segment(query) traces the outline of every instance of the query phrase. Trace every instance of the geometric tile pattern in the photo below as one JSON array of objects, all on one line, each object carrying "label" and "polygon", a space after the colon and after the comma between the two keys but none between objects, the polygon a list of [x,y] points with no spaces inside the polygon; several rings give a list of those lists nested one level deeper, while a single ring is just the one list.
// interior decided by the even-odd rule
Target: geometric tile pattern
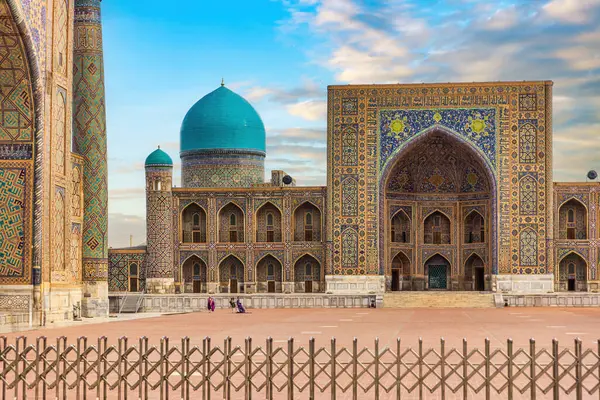
[{"label": "geometric tile pattern", "polygon": [[264,161],[265,157],[263,153],[250,152],[242,150],[233,150],[221,150],[187,151],[182,154],[182,186],[190,188],[197,187],[234,187],[238,188],[249,187],[254,184],[262,183],[264,180]]},{"label": "geometric tile pattern", "polygon": [[[483,166],[460,172],[464,179],[454,179],[455,192],[474,191],[478,201],[476,186],[487,179],[477,173],[484,172],[490,182],[490,259],[493,273],[538,274],[553,271],[554,260],[546,243],[546,231],[553,218],[553,211],[548,202],[552,192],[551,165],[551,85],[546,82],[377,85],[350,85],[329,87],[328,102],[328,207],[328,237],[332,242],[332,273],[381,275],[385,273],[384,267],[391,265],[389,238],[384,233],[382,223],[390,199],[386,198],[383,178],[387,178],[396,163],[397,155],[417,143],[417,137],[439,131],[467,145],[480,156]],[[420,187],[442,188],[452,172],[443,164],[437,167],[425,161],[422,165],[432,172],[425,175],[420,167],[412,167],[425,179],[415,183]],[[358,176],[358,215],[343,215],[348,211],[342,201],[349,192],[342,178],[345,174]],[[524,253],[536,259],[526,269],[520,265],[521,231],[526,229],[534,229],[536,246]],[[347,126],[354,126],[359,133],[356,143],[357,165],[346,165],[352,141],[343,136]],[[356,226],[358,240],[358,254],[354,250],[353,238],[343,234],[345,226]],[[537,129],[528,129],[519,148],[519,133],[524,121]],[[409,183],[400,179],[393,184],[399,188]],[[343,268],[356,258],[358,264],[353,268]],[[530,173],[520,190],[520,178]],[[450,159],[450,163],[465,168],[460,162]],[[412,197],[413,204],[419,204],[420,197]],[[460,260],[449,260],[454,267]],[[344,246],[351,254],[344,254]],[[535,146],[530,136],[535,135]],[[423,198],[434,198],[426,193]],[[525,204],[519,205],[522,197]]]},{"label": "geometric tile pattern", "polygon": [[130,252],[119,250],[116,251],[111,251],[109,255],[109,282],[108,280],[109,291],[114,292],[125,292],[129,290],[129,266],[134,262],[138,267],[138,273],[139,291],[145,291],[146,275],[146,268],[145,261],[146,255],[142,252]]},{"label": "geometric tile pattern", "polygon": [[100,20],[100,0],[77,0],[75,7],[74,76],[73,74],[74,90],[73,110],[74,118],[74,149],[84,157],[83,175],[84,210],[83,221],[83,251],[84,277],[105,280],[106,274],[97,270],[107,271],[108,244],[107,239],[107,157],[103,55],[102,50],[102,34]]},{"label": "geometric tile pattern", "polygon": [[24,273],[24,257],[26,249],[25,242],[25,225],[24,220],[25,216],[24,207],[26,196],[26,173],[25,169],[15,168],[11,169],[7,168],[0,168],[0,277],[21,277]]},{"label": "geometric tile pattern", "polygon": [[0,142],[32,142],[34,137],[34,109],[32,87],[25,49],[6,0],[1,0],[0,5],[0,34],[2,38],[0,42],[0,78],[2,83],[0,87]]},{"label": "geometric tile pattern", "polygon": [[[146,261],[146,276],[149,278],[169,278],[174,276],[173,265],[174,265],[172,244],[175,233],[179,238],[179,228],[176,233],[172,230],[173,218],[173,200],[171,192],[171,181],[172,167],[146,167],[146,173],[147,188],[146,195],[147,245],[148,257]],[[154,190],[153,183],[159,184],[157,182],[161,183],[160,190]]]}]

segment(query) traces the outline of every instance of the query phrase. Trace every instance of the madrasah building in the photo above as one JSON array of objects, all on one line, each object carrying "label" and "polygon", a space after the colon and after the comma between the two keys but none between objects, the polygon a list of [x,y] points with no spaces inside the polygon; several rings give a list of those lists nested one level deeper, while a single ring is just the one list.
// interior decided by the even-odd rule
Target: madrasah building
[{"label": "madrasah building", "polygon": [[200,308],[209,294],[224,300],[232,295],[278,299],[266,305],[348,305],[343,296],[354,296],[352,305],[364,305],[364,296],[425,291],[451,296],[453,292],[497,293],[508,299],[515,294],[556,296],[567,291],[574,304],[599,304],[599,224],[600,183],[554,183],[552,176],[552,81],[328,86],[327,135],[327,186],[302,186],[283,171],[273,170],[265,183],[266,130],[257,111],[245,100],[223,85],[200,99],[187,113],[180,131],[181,184],[174,186],[172,157],[159,148],[145,159],[147,238],[145,246],[109,250],[107,223],[107,147],[100,0],[0,0],[1,125],[0,130],[0,324],[40,325],[77,316],[92,317],[108,315],[110,300],[145,294],[144,311],[185,303]]}]

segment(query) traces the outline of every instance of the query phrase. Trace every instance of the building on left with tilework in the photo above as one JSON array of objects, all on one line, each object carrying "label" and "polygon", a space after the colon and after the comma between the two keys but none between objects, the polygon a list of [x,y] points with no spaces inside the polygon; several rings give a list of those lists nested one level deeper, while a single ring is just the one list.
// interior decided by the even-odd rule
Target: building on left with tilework
[{"label": "building on left with tilework", "polygon": [[107,174],[104,80],[100,0],[0,0],[0,94],[1,98],[0,155],[0,318],[2,323],[42,325],[79,316],[87,317],[108,316]]}]

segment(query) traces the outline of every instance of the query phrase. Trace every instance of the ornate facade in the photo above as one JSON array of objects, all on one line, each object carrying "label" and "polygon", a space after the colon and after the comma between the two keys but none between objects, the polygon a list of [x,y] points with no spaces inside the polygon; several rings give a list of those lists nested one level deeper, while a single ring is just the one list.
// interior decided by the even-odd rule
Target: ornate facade
[{"label": "ornate facade", "polygon": [[[104,125],[104,85],[100,22],[100,0],[30,0],[0,0],[0,61],[2,69],[1,79],[0,174],[0,295],[10,301],[0,301],[0,313],[28,313],[31,324],[41,324],[73,317],[74,309],[81,309],[86,316],[108,315],[107,284],[99,291],[107,277],[107,251],[106,230],[90,232],[90,221],[106,226],[106,135]],[[104,280],[97,276],[87,277],[83,259],[87,259],[90,241],[96,241],[103,254],[96,258],[96,264],[104,263]],[[80,59],[88,50],[94,53],[93,67]],[[104,179],[96,180],[89,177],[98,171],[104,171]],[[91,214],[89,204],[101,205],[99,209]],[[91,283],[96,290],[88,290],[83,281]],[[17,303],[9,299],[20,299]]]},{"label": "ornate facade", "polygon": [[[367,293],[402,290],[466,290],[537,293],[557,291],[598,291],[597,264],[597,184],[552,184],[552,82],[339,86],[329,86],[328,119],[328,185],[324,187],[299,187],[281,182],[284,172],[274,170],[272,182],[261,184],[245,160],[234,161],[233,155],[262,152],[264,133],[254,122],[245,134],[239,131],[247,115],[255,116],[243,99],[228,103],[234,94],[222,86],[191,107],[182,127],[183,188],[171,188],[171,158],[158,149],[146,162],[148,222],[148,239],[145,265],[148,282],[157,272],[162,280],[155,287],[147,282],[150,293],[190,292],[229,293],[324,291],[330,293]],[[226,142],[205,145],[227,129],[233,129]],[[190,167],[185,160],[192,152],[200,163]],[[220,167],[197,169],[196,165],[211,163]],[[245,171],[236,176],[236,168]]]}]

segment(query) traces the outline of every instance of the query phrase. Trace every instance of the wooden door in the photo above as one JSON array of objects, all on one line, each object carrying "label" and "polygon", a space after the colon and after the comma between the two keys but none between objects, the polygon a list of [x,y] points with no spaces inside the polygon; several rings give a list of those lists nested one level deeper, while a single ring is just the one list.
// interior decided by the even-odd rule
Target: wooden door
[{"label": "wooden door", "polygon": [[237,279],[231,279],[230,282],[230,293],[237,293],[238,291],[238,286]]},{"label": "wooden door", "polygon": [[275,281],[268,281],[268,285],[267,290],[268,293],[275,293]]},{"label": "wooden door", "polygon": [[305,281],[305,293],[311,293],[313,292],[312,283],[314,282],[310,281]]},{"label": "wooden door", "polygon": [[199,280],[194,280],[193,283],[193,293],[200,293],[201,291],[201,281]]},{"label": "wooden door", "polygon": [[138,278],[136,277],[130,277],[129,282],[129,291],[132,292],[138,292]]},{"label": "wooden door", "polygon": [[399,279],[399,272],[396,268],[395,270],[392,270],[392,285],[391,290],[394,291],[398,291],[400,290]]}]

